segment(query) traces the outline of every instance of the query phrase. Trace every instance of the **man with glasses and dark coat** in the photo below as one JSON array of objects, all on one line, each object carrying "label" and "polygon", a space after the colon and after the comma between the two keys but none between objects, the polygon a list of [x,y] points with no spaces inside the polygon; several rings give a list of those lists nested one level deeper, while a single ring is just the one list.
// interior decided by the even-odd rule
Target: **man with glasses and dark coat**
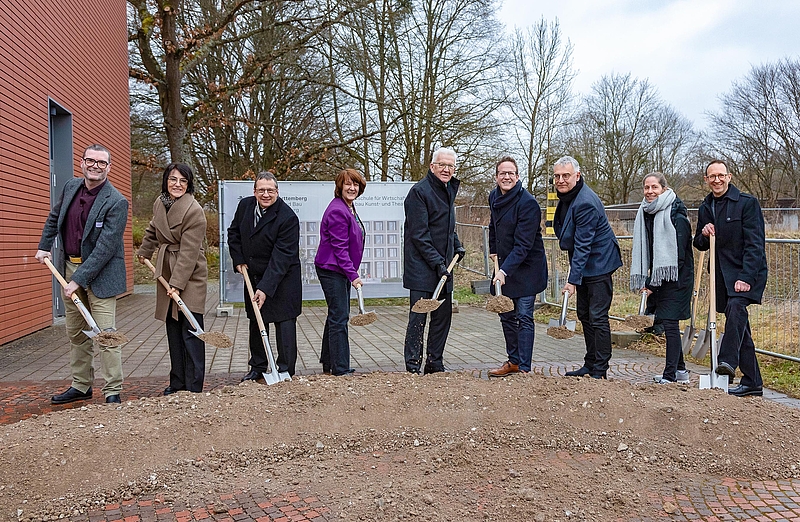
[{"label": "man with glasses and dark coat", "polygon": [[245,291],[245,308],[249,321],[250,370],[242,380],[259,380],[268,368],[268,360],[254,311],[254,304],[258,308],[266,327],[275,322],[278,357],[276,363],[279,373],[288,372],[290,376],[294,376],[297,356],[296,318],[302,313],[302,292],[301,265],[299,255],[299,220],[297,214],[280,198],[276,178],[271,172],[260,172],[254,184],[254,196],[244,198],[240,201],[228,231],[228,243],[230,255],[237,272],[241,273],[242,266],[247,268],[255,294],[252,302]]},{"label": "man with glasses and dark coat", "polygon": [[725,331],[719,348],[718,363],[715,373],[733,378],[737,365],[743,373],[739,386],[729,389],[728,394],[739,396],[763,396],[763,385],[750,328],[747,306],[751,304],[760,304],[766,284],[768,272],[765,250],[765,228],[763,216],[758,200],[751,195],[741,192],[733,185],[726,164],[720,160],[714,160],[706,167],[705,180],[711,190],[699,207],[694,246],[701,251],[710,249],[710,236],[715,235],[716,263],[715,286],[717,312],[724,312],[726,318]]},{"label": "man with glasses and dark coat", "polygon": [[[92,340],[82,332],[90,328],[71,298],[75,293],[87,308],[100,329],[104,331],[115,331],[116,296],[125,292],[127,288],[125,255],[123,238],[128,216],[128,202],[107,178],[111,165],[111,155],[107,147],[94,143],[85,149],[81,162],[83,177],[68,180],[60,197],[47,218],[35,258],[43,264],[46,258],[52,260],[51,250],[57,236],[63,248],[66,259],[58,258],[54,265],[69,283],[64,290],[67,334],[70,340],[70,364],[72,383],[66,391],[51,398],[52,404],[64,404],[91,398],[94,378],[93,359],[94,349]],[[106,403],[120,403],[123,378],[120,346],[105,346],[98,343],[101,375],[106,382],[102,390]]]},{"label": "man with glasses and dark coat", "polygon": [[[431,299],[435,288],[441,277],[447,273],[447,267],[455,255],[460,260],[466,254],[455,231],[455,209],[454,204],[460,181],[454,177],[457,156],[453,150],[439,147],[434,153],[427,176],[415,184],[410,190],[404,202],[405,217],[404,236],[404,263],[403,284],[410,292],[410,304],[411,308],[419,299]],[[443,353],[452,320],[452,298],[453,282],[451,274],[439,298],[445,301],[432,313],[427,342],[427,358],[423,369],[422,364],[423,336],[427,315],[410,311],[404,347],[406,371],[419,374],[421,370],[426,374],[444,371]]]},{"label": "man with glasses and dark coat", "polygon": [[559,201],[554,218],[554,231],[559,240],[559,247],[569,253],[570,267],[567,282],[562,289],[562,293],[577,294],[576,306],[578,318],[582,325],[586,350],[582,368],[566,372],[567,376],[589,376],[599,379],[606,378],[612,351],[611,335],[608,315],[613,296],[612,273],[622,265],[619,245],[607,219],[603,204],[595,192],[584,182],[577,159],[565,155],[554,164],[554,182]]},{"label": "man with glasses and dark coat", "polygon": [[548,272],[541,230],[541,209],[535,198],[526,190],[520,181],[516,162],[511,156],[503,156],[496,164],[496,188],[488,195],[491,214],[489,226],[489,253],[498,257],[499,271],[494,274],[492,285],[493,293],[496,280],[500,282],[503,295],[513,300],[514,310],[499,314],[505,340],[508,359],[501,367],[488,372],[489,377],[501,377],[518,372],[527,373],[531,371],[531,366],[535,333],[533,315],[536,295],[547,287]]}]

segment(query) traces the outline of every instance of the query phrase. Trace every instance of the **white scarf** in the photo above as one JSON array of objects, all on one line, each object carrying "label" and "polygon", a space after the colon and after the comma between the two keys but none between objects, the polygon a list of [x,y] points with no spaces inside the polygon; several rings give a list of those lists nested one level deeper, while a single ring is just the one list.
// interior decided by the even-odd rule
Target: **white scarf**
[{"label": "white scarf", "polygon": [[[652,241],[653,249],[652,271],[650,271],[650,286],[657,287],[664,281],[678,281],[678,256],[676,231],[671,219],[671,209],[676,196],[672,189],[667,189],[651,203],[643,200],[635,218],[631,268],[630,275],[630,287],[632,291],[638,291],[645,286],[650,267],[649,250],[648,246]],[[653,238],[648,238],[647,230],[644,221],[644,212],[654,215],[653,226]]]}]

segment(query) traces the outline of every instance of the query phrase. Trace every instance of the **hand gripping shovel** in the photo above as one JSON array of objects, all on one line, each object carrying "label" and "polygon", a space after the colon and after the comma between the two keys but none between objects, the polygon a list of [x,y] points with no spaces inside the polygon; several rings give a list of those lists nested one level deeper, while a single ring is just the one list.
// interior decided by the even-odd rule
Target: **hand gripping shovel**
[{"label": "hand gripping shovel", "polygon": [[[226,348],[233,346],[233,343],[227,335],[217,332],[205,333],[194,316],[179,296],[172,294],[172,297],[190,323],[194,330],[189,330],[190,333],[207,343],[217,347]],[[171,287],[164,277],[159,275],[157,279],[167,291],[169,294]],[[144,259],[145,264],[156,276],[156,269],[152,264],[149,259]]]},{"label": "hand gripping shovel", "polygon": [[[104,346],[118,346],[129,342],[125,336],[111,332],[102,332],[93,318],[91,314],[75,293],[73,293],[71,299],[84,318],[91,330],[81,330],[87,337],[92,338],[100,344]],[[56,269],[48,258],[44,258],[44,262],[53,275],[58,281],[61,284],[62,288],[66,288],[68,284],[67,282]]]},{"label": "hand gripping shovel", "polygon": [[412,311],[416,313],[428,313],[434,311],[440,307],[444,300],[437,300],[447,280],[448,275],[451,273],[459,257],[455,255],[447,269],[447,273],[441,277],[438,283],[431,299],[420,299],[412,306]]},{"label": "hand gripping shovel", "polygon": [[356,326],[365,326],[374,322],[377,318],[377,315],[375,311],[365,312],[364,307],[364,302],[362,289],[362,285],[360,283],[356,288],[357,293],[359,313],[350,319],[350,323]]},{"label": "hand gripping shovel", "polygon": [[[690,323],[686,328],[683,334],[682,345],[683,354],[687,355],[691,352],[692,345],[696,331],[696,319],[699,293],[699,289],[701,282],[703,265],[705,258],[705,251],[700,252],[699,269],[695,271],[695,279],[693,293],[693,297],[691,309],[691,316]],[[704,337],[706,331],[702,331]]]},{"label": "hand gripping shovel", "polygon": [[[272,385],[284,381],[291,381],[292,379],[288,372],[278,372],[277,367],[269,342],[268,335],[260,311],[253,301],[253,312],[257,320],[262,340],[268,359],[270,367],[269,373],[264,372],[263,376],[267,385]],[[242,265],[242,274],[245,282],[249,297],[252,303],[254,297],[254,293],[246,267]]]},{"label": "hand gripping shovel", "polygon": [[[491,296],[487,301],[486,310],[495,313],[505,313],[514,310],[514,303],[509,297],[502,295],[501,285],[499,280],[495,282],[495,296]],[[494,254],[490,257],[493,257],[495,270],[495,274],[499,273],[499,265],[497,255]]]},{"label": "hand gripping shovel", "polygon": [[569,296],[569,292],[564,292],[563,297],[560,317],[558,320],[554,319],[549,320],[547,334],[552,337],[559,339],[564,339],[572,337],[576,327],[576,320],[567,320],[566,318]]},{"label": "hand gripping shovel", "polygon": [[709,297],[709,341],[711,352],[711,370],[709,375],[700,375],[699,389],[704,389],[719,388],[723,390],[727,393],[729,380],[727,375],[717,375],[715,371],[718,364],[717,358],[718,354],[718,347],[716,341],[716,314],[715,265],[715,234],[709,235],[710,242],[709,254],[710,270]]}]

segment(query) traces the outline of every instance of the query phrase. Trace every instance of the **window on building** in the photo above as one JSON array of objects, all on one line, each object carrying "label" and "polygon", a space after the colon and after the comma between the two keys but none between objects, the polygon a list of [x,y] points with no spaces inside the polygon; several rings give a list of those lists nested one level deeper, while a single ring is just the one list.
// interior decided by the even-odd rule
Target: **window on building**
[{"label": "window on building", "polygon": [[398,235],[396,234],[388,234],[388,243],[391,244],[397,244],[398,242]]},{"label": "window on building", "polygon": [[398,262],[396,261],[390,261],[389,263],[388,261],[389,269],[389,278],[395,278],[399,277],[398,272]]},{"label": "window on building", "polygon": [[384,229],[384,223],[381,221],[375,221],[374,224],[374,230],[377,231],[383,231]]},{"label": "window on building", "polygon": [[384,262],[380,261],[376,261],[378,262],[375,262],[375,277],[380,279],[385,277],[384,270]]},{"label": "window on building", "polygon": [[387,224],[387,230],[390,231],[396,231],[398,226],[398,222],[396,221],[388,221]]},{"label": "window on building", "polygon": [[397,248],[389,248],[388,251],[388,257],[391,258],[395,258],[399,257]]},{"label": "window on building", "polygon": [[375,236],[374,234],[374,244],[378,245],[380,244],[384,244],[384,236],[380,234],[376,234]]},{"label": "window on building", "polygon": [[379,259],[385,257],[385,253],[384,248],[376,248],[375,251],[375,258]]},{"label": "window on building", "polygon": [[306,224],[306,228],[307,232],[316,232],[318,223],[316,222],[307,222]]},{"label": "window on building", "polygon": [[369,232],[371,229],[371,222],[369,221],[363,221],[363,223],[365,231]]},{"label": "window on building", "polygon": [[371,258],[372,256],[371,252],[372,252],[371,248],[365,248],[364,250],[363,257],[366,258]]}]

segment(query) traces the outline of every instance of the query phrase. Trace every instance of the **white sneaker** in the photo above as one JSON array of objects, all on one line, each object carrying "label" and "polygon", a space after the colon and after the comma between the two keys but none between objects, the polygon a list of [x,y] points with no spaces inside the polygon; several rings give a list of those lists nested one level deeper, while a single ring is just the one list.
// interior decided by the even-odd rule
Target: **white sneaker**
[{"label": "white sneaker", "polygon": [[663,378],[659,378],[661,379],[656,382],[659,384],[674,384],[676,383]]},{"label": "white sneaker", "polygon": [[686,384],[690,382],[690,370],[686,369],[688,370],[677,370],[676,375],[676,382],[683,384]]}]

